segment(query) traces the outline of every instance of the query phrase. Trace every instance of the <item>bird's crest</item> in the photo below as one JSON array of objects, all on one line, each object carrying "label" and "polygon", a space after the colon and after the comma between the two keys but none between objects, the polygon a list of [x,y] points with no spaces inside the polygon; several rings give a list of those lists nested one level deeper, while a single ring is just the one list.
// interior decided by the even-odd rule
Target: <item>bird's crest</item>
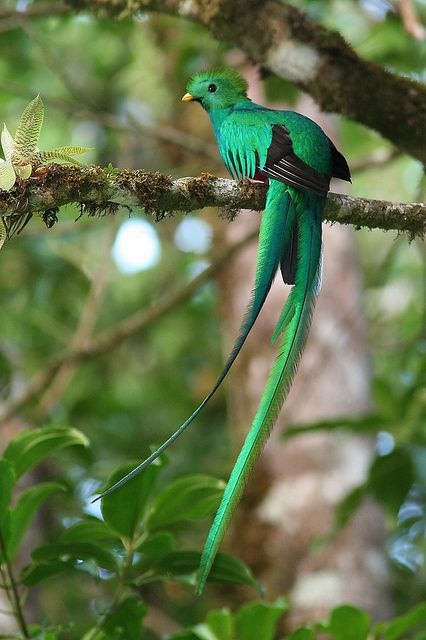
[{"label": "bird's crest", "polygon": [[241,93],[246,94],[248,89],[248,84],[245,78],[236,69],[230,68],[222,68],[218,69],[213,69],[206,71],[197,73],[192,76],[188,84],[188,86],[195,82],[201,82],[205,81],[212,82],[219,79],[225,80]]}]

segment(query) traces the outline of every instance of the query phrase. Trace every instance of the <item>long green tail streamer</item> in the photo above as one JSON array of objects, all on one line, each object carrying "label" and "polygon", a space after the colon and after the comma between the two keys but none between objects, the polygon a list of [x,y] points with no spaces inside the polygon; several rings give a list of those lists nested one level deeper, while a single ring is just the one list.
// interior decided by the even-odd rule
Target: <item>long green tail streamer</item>
[{"label": "long green tail streamer", "polygon": [[274,181],[269,186],[265,208],[260,226],[255,283],[251,301],[242,324],[239,335],[224,367],[217,381],[211,391],[191,415],[166,441],[138,466],[96,498],[94,502],[115,491],[139,474],[164,452],[182,434],[213,396],[225,378],[242,347],[262,308],[277,271],[281,257],[286,250],[291,239],[296,213],[294,208],[291,204],[291,198],[287,187],[281,183]]},{"label": "long green tail streamer", "polygon": [[222,500],[209,533],[202,555],[196,591],[199,595],[203,589],[219,546],[222,540],[232,514],[235,509],[253,465],[259,455],[279,412],[290,387],[307,338],[316,297],[321,253],[321,219],[324,200],[311,194],[303,194],[295,193],[296,204],[291,206],[297,209],[298,244],[295,283],[287,300],[279,321],[283,334],[279,352],[269,377],[250,431],[247,436],[233,469]]}]

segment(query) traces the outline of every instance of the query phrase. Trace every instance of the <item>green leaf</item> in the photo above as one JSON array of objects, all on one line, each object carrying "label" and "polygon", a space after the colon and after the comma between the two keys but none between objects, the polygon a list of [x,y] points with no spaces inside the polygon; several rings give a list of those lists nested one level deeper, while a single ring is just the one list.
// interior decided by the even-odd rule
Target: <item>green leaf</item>
[{"label": "green leaf", "polygon": [[400,410],[399,403],[400,403],[400,399],[396,393],[393,385],[390,381],[383,378],[375,378],[373,382],[373,395],[375,406],[378,407],[379,412],[382,417],[382,421],[385,421],[391,425],[395,422],[395,418],[398,414]]},{"label": "green leaf", "polygon": [[16,180],[16,176],[15,171],[10,161],[4,161],[0,159],[0,189],[7,191],[11,189],[14,185]]},{"label": "green leaf", "polygon": [[365,483],[356,487],[345,496],[337,505],[335,515],[335,531],[338,531],[344,527],[350,519],[355,511],[359,508],[368,491],[368,487]]},{"label": "green leaf", "polygon": [[65,489],[61,484],[53,483],[43,483],[27,489],[22,492],[15,507],[11,511],[11,524],[10,535],[7,547],[9,559],[13,560],[21,542],[39,506],[54,493]]},{"label": "green leaf", "polygon": [[44,106],[39,94],[36,98],[29,103],[22,114],[15,134],[15,154],[25,158],[36,151],[37,146],[40,135],[44,117]]},{"label": "green leaf", "polygon": [[[156,480],[164,465],[164,460],[160,457],[137,476],[111,494],[105,496],[101,501],[102,514],[107,524],[121,536],[127,539],[132,539],[136,532],[137,528],[144,516],[151,493]],[[109,487],[127,474],[136,466],[138,462],[131,462],[123,465],[113,473],[108,482]]]},{"label": "green leaf", "polygon": [[211,628],[205,623],[200,623],[192,628],[192,632],[193,636],[190,636],[198,639],[196,640],[218,640],[218,638]]},{"label": "green leaf", "polygon": [[139,638],[143,629],[143,620],[147,612],[147,608],[140,600],[135,597],[129,597],[122,601],[114,611],[106,616],[100,627],[94,634],[92,628],[83,636],[82,640],[111,640],[129,640]]},{"label": "green leaf", "polygon": [[207,613],[206,624],[212,631],[216,640],[232,640],[234,632],[234,624],[233,617],[229,609],[225,608],[220,610],[213,610]]},{"label": "green leaf", "polygon": [[383,420],[379,414],[369,414],[367,415],[353,418],[345,417],[329,420],[320,421],[312,424],[297,426],[289,425],[282,431],[282,436],[285,440],[295,436],[320,431],[334,431],[342,429],[349,430],[358,433],[375,433],[383,429]]},{"label": "green leaf", "polygon": [[4,154],[6,161],[11,161],[14,148],[15,144],[13,139],[6,125],[4,123],[1,135],[1,144]]},{"label": "green leaf", "polygon": [[318,625],[320,629],[325,631],[331,635],[336,640],[367,640],[369,634],[370,624],[370,618],[368,614],[354,607],[347,605],[343,605],[333,609],[328,620],[325,624]]},{"label": "green leaf", "polygon": [[66,560],[70,559],[79,560],[94,560],[99,566],[115,572],[117,568],[115,558],[110,552],[98,545],[87,543],[54,543],[37,548],[32,554],[33,560],[37,562],[44,562],[54,560]]},{"label": "green leaf", "polygon": [[201,556],[200,552],[189,550],[185,550],[183,551],[176,551],[160,557],[152,566],[153,571],[157,574],[169,577],[187,576],[191,575],[194,579],[187,581],[195,585],[195,572],[198,570]]},{"label": "green leaf", "polygon": [[89,443],[85,435],[76,429],[70,427],[54,426],[45,426],[47,427],[23,431],[10,442],[3,455],[13,466],[17,478],[33,468],[43,460],[53,453],[61,449],[75,445],[79,445],[87,447]]},{"label": "green leaf", "polygon": [[272,640],[275,635],[275,630],[278,622],[288,607],[283,598],[279,598],[273,603],[263,601],[253,602],[246,605],[241,608],[235,617],[235,627],[239,640],[259,640],[260,637],[263,640]]},{"label": "green leaf", "polygon": [[[61,640],[60,635],[63,630],[62,627],[57,627],[57,626],[50,628],[44,628],[39,625],[30,625],[29,630],[29,637],[33,640]],[[8,639],[10,640],[10,635]]]},{"label": "green leaf", "polygon": [[[11,532],[10,519],[10,510],[9,506],[12,498],[12,491],[15,481],[15,475],[12,467],[6,460],[0,459],[0,534],[2,538],[2,542],[7,549],[10,539]],[[2,551],[0,548],[0,563],[4,557]]]},{"label": "green leaf", "polygon": [[398,447],[388,455],[376,457],[371,465],[368,477],[365,483],[356,487],[346,495],[336,508],[335,529],[339,530],[346,525],[352,515],[359,507],[366,495],[372,495],[390,511],[392,515],[396,516],[410,489],[415,479],[414,463],[409,453],[403,447]]},{"label": "green leaf", "polygon": [[38,563],[33,563],[25,567],[21,573],[21,581],[25,586],[30,587],[34,586],[51,577],[66,572],[75,572],[75,561],[66,561],[56,560],[54,561],[40,564]]},{"label": "green leaf", "polygon": [[15,481],[15,474],[11,464],[6,460],[0,458],[0,523],[2,518],[10,504],[12,495],[12,491]]},{"label": "green leaf", "polygon": [[65,544],[75,543],[96,542],[103,542],[110,541],[117,538],[117,537],[105,523],[105,522],[94,517],[88,517],[70,526],[60,535],[58,542]]},{"label": "green leaf", "polygon": [[412,485],[415,480],[415,474],[412,460],[410,454],[403,447],[398,447],[386,456],[377,457],[374,461],[370,469],[368,481],[369,488],[374,497],[396,516]]},{"label": "green leaf", "polygon": [[213,512],[219,505],[225,486],[225,482],[209,476],[201,475],[190,475],[180,478],[168,486],[153,500],[146,524],[147,528],[151,531],[166,528],[179,522],[200,519]]},{"label": "green leaf", "polygon": [[158,532],[146,539],[139,545],[136,547],[136,551],[140,554],[140,558],[133,566],[135,574],[139,576],[154,568],[159,560],[163,557],[172,553],[173,552],[174,540],[172,536],[169,532]]},{"label": "green leaf", "polygon": [[397,640],[401,638],[405,638],[407,632],[411,631],[420,625],[426,626],[426,603],[422,603],[409,611],[407,613],[393,619],[389,622],[379,624],[375,627],[374,632],[381,640]]},{"label": "green leaf", "polygon": [[92,150],[92,148],[85,147],[81,146],[65,146],[61,147],[57,147],[49,151],[49,153],[69,156],[78,155],[88,152]]},{"label": "green leaf", "polygon": [[14,168],[16,173],[21,179],[25,180],[29,178],[32,172],[32,166],[31,164],[27,164],[23,166],[15,165]]},{"label": "green leaf", "polygon": [[286,640],[315,640],[312,629],[311,629],[307,627],[304,627],[297,630],[296,630],[288,636],[286,636]]},{"label": "green leaf", "polygon": [[218,553],[215,558],[207,581],[211,583],[226,584],[246,584],[255,588],[258,592],[262,593],[263,588],[259,581],[256,580],[251,571],[241,560],[231,555],[224,553]]},{"label": "green leaf", "polygon": [[[195,585],[196,579],[196,574],[199,568],[201,553],[196,551],[188,550],[171,552],[161,557],[151,565],[151,569],[161,580],[165,577],[172,577],[188,584]],[[208,582],[220,584],[248,584],[261,592],[260,584],[256,580],[250,570],[243,562],[228,554],[218,553],[215,559],[210,573],[208,578]]]},{"label": "green leaf", "polygon": [[53,151],[39,151],[37,154],[37,158],[39,162],[39,167],[48,164],[63,164],[61,163],[71,164],[83,168],[87,166],[83,163],[78,161],[72,157],[66,154]]},{"label": "green leaf", "polygon": [[143,555],[153,558],[159,558],[173,551],[174,540],[172,535],[168,532],[157,532],[146,539],[138,546],[136,550]]}]

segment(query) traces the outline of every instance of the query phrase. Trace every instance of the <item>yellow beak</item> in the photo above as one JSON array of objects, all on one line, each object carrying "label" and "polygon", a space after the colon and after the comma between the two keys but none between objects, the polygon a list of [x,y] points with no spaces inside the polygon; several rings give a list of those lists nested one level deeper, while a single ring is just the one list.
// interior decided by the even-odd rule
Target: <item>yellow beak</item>
[{"label": "yellow beak", "polygon": [[182,101],[192,101],[197,99],[189,93],[187,93],[182,97]]}]

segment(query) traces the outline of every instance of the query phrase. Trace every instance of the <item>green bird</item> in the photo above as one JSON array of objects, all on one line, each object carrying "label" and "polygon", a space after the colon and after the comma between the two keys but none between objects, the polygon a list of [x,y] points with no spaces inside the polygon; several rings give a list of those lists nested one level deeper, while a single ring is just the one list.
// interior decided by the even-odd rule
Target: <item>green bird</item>
[{"label": "green bird", "polygon": [[209,115],[220,154],[230,175],[236,179],[247,178],[268,181],[266,204],[260,225],[255,282],[252,298],[233,349],[214,387],[199,406],[171,437],[140,465],[103,494],[114,491],[143,470],[180,436],[214,394],[230,369],[256,320],[279,268],[285,283],[293,285],[277,323],[272,340],[280,339],[278,354],[267,381],[255,418],[234,466],[203,550],[196,592],[202,592],[216,554],[254,463],[259,455],[289,390],[308,335],[313,309],[321,285],[322,257],[322,216],[331,176],[350,181],[350,173],[346,160],[316,123],[301,114],[289,111],[270,109],[253,102],[247,96],[248,84],[236,70],[226,69],[221,71],[199,73],[191,79],[182,100],[199,102]]}]

